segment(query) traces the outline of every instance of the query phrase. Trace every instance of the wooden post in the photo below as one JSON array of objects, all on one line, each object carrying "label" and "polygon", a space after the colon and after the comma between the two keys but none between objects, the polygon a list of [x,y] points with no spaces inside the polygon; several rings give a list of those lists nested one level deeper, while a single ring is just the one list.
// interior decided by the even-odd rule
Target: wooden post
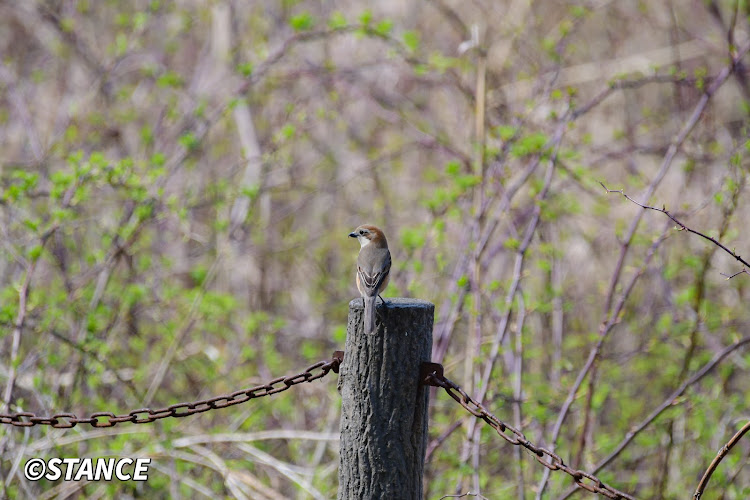
[{"label": "wooden post", "polygon": [[340,368],[338,387],[342,398],[340,458],[338,500],[363,500],[378,499],[421,500],[423,495],[422,479],[427,439],[428,399],[429,387],[419,384],[420,364],[431,359],[434,304],[418,299],[388,299],[385,307],[378,299],[376,330],[368,336],[363,329],[363,299],[354,299],[350,304],[344,360]]}]

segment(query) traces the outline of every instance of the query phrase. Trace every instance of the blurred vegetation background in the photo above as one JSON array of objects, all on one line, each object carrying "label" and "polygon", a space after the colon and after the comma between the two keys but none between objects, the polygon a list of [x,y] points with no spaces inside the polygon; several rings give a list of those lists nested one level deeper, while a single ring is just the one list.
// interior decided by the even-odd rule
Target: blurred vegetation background
[{"label": "blurred vegetation background", "polygon": [[[183,0],[179,1],[4,0],[0,7],[0,413],[125,412],[223,394],[301,370],[343,346],[358,247],[346,234],[362,222],[384,227],[395,263],[387,296],[413,296],[436,303],[433,360],[445,364],[446,374],[535,443],[555,450],[566,462],[640,498],[686,498],[720,446],[748,419],[750,352],[738,346],[698,380],[695,375],[723,349],[748,336],[750,276],[741,273],[742,264],[701,237],[674,230],[675,223],[602,188],[620,189],[640,202],[666,208],[684,223],[746,256],[750,240],[742,231],[748,211],[748,3],[728,0],[607,1],[445,0],[403,2]],[[339,400],[334,375],[279,395],[183,419],[103,429],[0,428],[0,481],[3,498],[134,497],[332,498],[336,495]],[[425,498],[472,492],[491,498],[566,498],[572,478],[544,468],[473,419],[443,393],[433,395]],[[94,457],[143,456],[153,459],[148,483],[28,482],[22,466],[31,457]],[[750,442],[744,440],[724,460],[709,484],[710,499],[750,497]]]}]

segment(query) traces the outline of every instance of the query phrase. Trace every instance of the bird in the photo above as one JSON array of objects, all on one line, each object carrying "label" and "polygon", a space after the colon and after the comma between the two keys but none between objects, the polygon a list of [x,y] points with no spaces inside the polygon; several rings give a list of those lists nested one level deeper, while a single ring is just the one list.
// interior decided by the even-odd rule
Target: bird
[{"label": "bird", "polygon": [[377,297],[385,304],[380,293],[386,289],[390,278],[391,258],[386,237],[382,230],[372,225],[367,224],[358,226],[348,237],[356,238],[361,245],[357,260],[356,284],[364,302],[364,327],[365,333],[372,333],[375,329],[375,309]]}]

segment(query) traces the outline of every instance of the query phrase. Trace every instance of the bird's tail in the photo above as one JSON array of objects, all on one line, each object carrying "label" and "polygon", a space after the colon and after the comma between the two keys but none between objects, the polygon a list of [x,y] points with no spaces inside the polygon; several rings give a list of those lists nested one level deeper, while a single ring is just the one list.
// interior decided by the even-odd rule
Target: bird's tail
[{"label": "bird's tail", "polygon": [[369,334],[374,332],[375,328],[375,316],[376,302],[377,296],[370,297],[364,297],[364,327],[365,333]]}]

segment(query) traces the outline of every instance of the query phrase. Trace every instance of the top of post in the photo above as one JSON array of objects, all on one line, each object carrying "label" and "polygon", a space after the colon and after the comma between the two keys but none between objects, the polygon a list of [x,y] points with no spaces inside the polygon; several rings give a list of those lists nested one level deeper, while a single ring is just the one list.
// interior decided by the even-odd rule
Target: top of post
[{"label": "top of post", "polygon": [[[420,299],[398,297],[400,298],[386,298],[385,301],[388,308],[397,309],[401,308],[406,309],[434,309],[434,303]],[[357,310],[361,310],[365,307],[362,298],[357,298],[350,301],[349,305],[350,309]],[[380,306],[380,300],[376,303]]]}]

